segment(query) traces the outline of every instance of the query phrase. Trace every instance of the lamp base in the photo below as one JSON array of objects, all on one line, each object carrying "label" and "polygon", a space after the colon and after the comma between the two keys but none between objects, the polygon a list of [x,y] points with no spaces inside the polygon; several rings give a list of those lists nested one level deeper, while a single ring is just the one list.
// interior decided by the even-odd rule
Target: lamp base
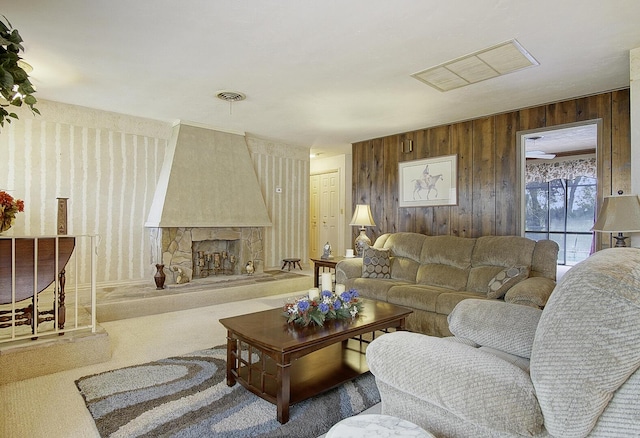
[{"label": "lamp base", "polygon": [[626,247],[626,244],[625,239],[629,238],[625,236],[621,233],[618,233],[617,237],[616,235],[611,236],[615,239],[616,239],[615,247]]},{"label": "lamp base", "polygon": [[370,238],[366,235],[366,231],[363,226],[360,230],[360,234],[355,238],[354,243],[354,249],[356,257],[363,257],[363,252],[366,246],[370,246],[371,242]]}]

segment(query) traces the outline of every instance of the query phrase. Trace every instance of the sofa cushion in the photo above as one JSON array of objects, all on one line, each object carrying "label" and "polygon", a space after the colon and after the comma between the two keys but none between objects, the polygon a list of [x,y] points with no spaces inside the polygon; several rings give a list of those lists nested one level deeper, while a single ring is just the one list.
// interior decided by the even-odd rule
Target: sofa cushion
[{"label": "sofa cushion", "polygon": [[421,265],[417,272],[416,283],[445,288],[460,291],[466,288],[471,261],[471,257],[475,243],[475,239],[452,236],[426,236],[420,258]]},{"label": "sofa cushion", "polygon": [[475,238],[465,238],[454,236],[445,235],[441,236],[426,236],[420,256],[420,264],[442,264],[458,268],[462,270],[468,270],[471,266],[471,260],[476,240]]},{"label": "sofa cushion", "polygon": [[412,259],[404,257],[392,256],[391,259],[391,278],[402,281],[413,283],[415,283],[416,278],[418,270],[420,266],[418,262]]},{"label": "sofa cushion", "polygon": [[402,285],[394,286],[388,290],[387,297],[388,302],[394,304],[424,311],[435,312],[436,308],[437,299],[439,295],[449,291],[446,289],[421,285],[408,285]]},{"label": "sofa cushion", "polygon": [[365,247],[363,253],[362,278],[376,278],[391,279],[390,249],[380,249],[372,247]]},{"label": "sofa cushion", "polygon": [[453,291],[458,291],[465,290],[468,277],[468,270],[462,270],[453,266],[441,264],[426,264],[420,266],[417,271],[416,279],[416,283],[424,285],[444,288]]},{"label": "sofa cushion", "polygon": [[[416,261],[419,261],[424,241],[428,236],[423,234],[407,232],[391,233],[384,241],[383,248],[392,249],[394,256],[409,258]],[[375,246],[378,247],[377,240]]]},{"label": "sofa cushion", "polygon": [[444,315],[449,315],[460,301],[467,299],[487,299],[486,292],[482,293],[463,291],[451,291],[438,295],[436,306],[436,313]]},{"label": "sofa cushion", "polygon": [[[416,279],[417,271],[420,265],[420,256],[424,241],[428,236],[422,234],[407,232],[398,232],[400,233],[385,234],[376,239],[374,246],[378,248],[380,247],[391,250],[391,278],[403,281],[415,283]],[[378,244],[381,240],[382,245]]]},{"label": "sofa cushion", "polygon": [[487,298],[494,299],[502,298],[508,290],[517,283],[529,276],[529,268],[526,266],[514,266],[512,267],[503,269],[491,279],[488,285]]},{"label": "sofa cushion", "polygon": [[391,279],[367,278],[356,278],[354,279],[348,279],[345,284],[346,288],[349,289],[353,288],[357,290],[359,295],[363,297],[383,301],[387,301],[389,289],[397,285],[408,284],[408,283]]},{"label": "sofa cushion", "polygon": [[533,251],[537,242],[527,238],[516,236],[485,236],[477,238],[472,257],[471,265],[472,265],[469,275],[466,290],[486,294],[489,281],[504,268],[508,268],[512,266],[531,266]]}]

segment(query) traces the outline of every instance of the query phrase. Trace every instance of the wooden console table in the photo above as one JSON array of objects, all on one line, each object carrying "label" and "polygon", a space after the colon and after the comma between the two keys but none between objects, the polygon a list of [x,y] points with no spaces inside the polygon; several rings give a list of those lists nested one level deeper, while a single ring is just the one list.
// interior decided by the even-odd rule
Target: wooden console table
[{"label": "wooden console table", "polygon": [[327,271],[335,273],[336,264],[345,258],[343,257],[335,257],[331,259],[311,258],[314,264],[314,287],[319,287],[320,283],[319,277],[320,275],[320,268],[322,268],[322,273]]}]

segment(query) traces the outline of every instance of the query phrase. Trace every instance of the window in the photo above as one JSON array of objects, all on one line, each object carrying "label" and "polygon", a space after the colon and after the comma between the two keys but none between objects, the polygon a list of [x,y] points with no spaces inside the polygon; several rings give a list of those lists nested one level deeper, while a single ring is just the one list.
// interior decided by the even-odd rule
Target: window
[{"label": "window", "polygon": [[525,236],[535,240],[548,239],[556,241],[560,248],[558,256],[558,264],[573,265],[589,256],[592,248],[593,234],[590,230],[595,220],[596,192],[596,179],[588,176],[578,176],[573,179],[555,179],[548,182],[538,182],[534,181],[527,183],[525,191],[526,211]]}]

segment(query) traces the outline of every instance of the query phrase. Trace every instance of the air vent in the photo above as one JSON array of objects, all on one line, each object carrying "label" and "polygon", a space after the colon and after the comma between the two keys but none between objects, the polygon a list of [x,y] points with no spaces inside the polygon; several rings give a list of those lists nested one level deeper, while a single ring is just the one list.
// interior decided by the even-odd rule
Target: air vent
[{"label": "air vent", "polygon": [[230,91],[221,91],[216,94],[216,97],[222,100],[229,102],[235,102],[242,101],[246,99],[246,95],[242,93],[238,92]]},{"label": "air vent", "polygon": [[515,39],[465,56],[413,74],[411,76],[443,92],[451,90],[513,72],[530,67],[540,65]]}]

